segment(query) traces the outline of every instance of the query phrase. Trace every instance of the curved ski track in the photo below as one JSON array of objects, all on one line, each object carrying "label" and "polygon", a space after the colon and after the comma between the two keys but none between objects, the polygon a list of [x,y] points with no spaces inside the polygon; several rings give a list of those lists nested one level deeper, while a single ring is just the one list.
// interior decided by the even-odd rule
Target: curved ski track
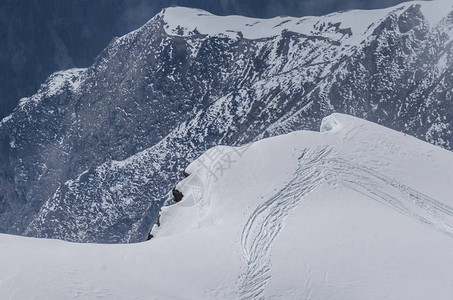
[{"label": "curved ski track", "polygon": [[334,184],[341,184],[394,209],[409,217],[453,238],[453,208],[427,196],[391,178],[360,165],[350,162],[338,157],[330,147],[313,151],[305,150],[299,158],[299,165],[290,182],[272,198],[257,207],[251,215],[243,228],[241,236],[241,246],[244,259],[247,263],[247,268],[245,272],[240,278],[238,284],[239,289],[238,294],[238,299],[264,299],[265,286],[271,277],[270,272],[271,267],[270,254],[273,241],[282,228],[283,221],[303,200],[305,196],[314,190],[323,182]]}]

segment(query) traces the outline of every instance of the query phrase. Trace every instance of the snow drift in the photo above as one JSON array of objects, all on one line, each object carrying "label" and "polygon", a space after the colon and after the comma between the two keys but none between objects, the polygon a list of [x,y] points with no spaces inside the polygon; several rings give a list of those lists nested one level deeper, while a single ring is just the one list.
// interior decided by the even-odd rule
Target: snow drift
[{"label": "snow drift", "polygon": [[452,299],[453,200],[451,194],[453,157],[452,153],[409,136],[347,115],[333,114],[322,121],[321,132],[300,131],[237,147],[218,146],[209,150],[187,167],[186,171],[189,175],[175,187],[184,194],[181,202],[162,208],[159,225],[153,228],[154,239],[145,243],[122,245],[75,244],[65,242],[0,235],[0,244],[3,254],[0,259],[0,299],[332,299]]}]

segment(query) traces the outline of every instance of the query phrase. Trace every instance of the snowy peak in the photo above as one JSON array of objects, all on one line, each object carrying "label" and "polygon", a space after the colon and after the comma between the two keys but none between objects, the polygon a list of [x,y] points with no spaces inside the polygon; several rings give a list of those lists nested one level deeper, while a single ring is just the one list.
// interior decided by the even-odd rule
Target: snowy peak
[{"label": "snowy peak", "polygon": [[261,39],[269,38],[280,35],[285,31],[288,31],[308,36],[318,36],[338,41],[342,39],[349,38],[352,34],[359,35],[369,32],[370,26],[374,21],[376,23],[391,12],[391,10],[369,11],[355,11],[344,13],[333,14],[321,17],[306,17],[302,18],[286,17],[278,17],[270,19],[262,19],[250,18],[239,16],[216,16],[206,12],[196,9],[177,7],[166,8],[162,13],[165,31],[170,35],[187,37],[199,34],[213,36],[220,36],[232,38]]},{"label": "snowy peak", "polygon": [[163,10],[160,15],[164,23],[164,29],[168,35],[186,37],[198,35],[221,36],[232,38],[261,39],[268,38],[280,35],[285,31],[295,32],[302,35],[323,37],[338,41],[349,40],[349,43],[357,43],[363,40],[386,18],[393,14],[398,17],[406,11],[416,7],[420,10],[423,17],[429,24],[435,25],[452,11],[453,5],[447,0],[439,0],[435,1],[418,1],[408,2],[391,8],[375,10],[357,10],[335,13],[319,17],[304,17],[300,18],[290,17],[278,17],[270,19],[261,19],[238,16],[217,16],[202,10],[180,7],[171,7]]},{"label": "snowy peak", "polygon": [[[224,272],[226,284],[220,298],[237,299],[297,299],[308,293],[317,298],[347,299],[353,294],[362,299],[381,299],[391,294],[390,299],[423,299],[429,296],[426,285],[437,288],[428,292],[436,294],[435,299],[448,299],[451,295],[451,278],[446,279],[453,259],[443,248],[453,246],[453,202],[450,191],[453,159],[452,153],[396,131],[348,115],[334,114],[322,119],[321,132],[301,131],[266,139],[240,147],[217,146],[207,151],[186,168],[187,177],[176,185],[176,190],[184,195],[181,201],[162,210],[150,244],[159,247],[168,243],[174,247],[178,240],[188,248],[201,239],[205,245],[226,247],[218,259],[227,262],[226,266],[216,269],[216,274]],[[200,259],[202,266],[206,260],[204,254]],[[442,258],[433,260],[434,252]],[[448,261],[447,266],[442,268],[442,261]],[[428,271],[436,265],[436,272]]]},{"label": "snowy peak", "polygon": [[[189,175],[175,186],[175,190],[182,193],[183,199],[178,203],[162,209],[159,226],[155,225],[152,231],[155,237],[178,235],[184,232],[209,228],[213,226],[226,226],[246,223],[242,216],[245,207],[256,207],[280,197],[283,202],[289,197],[297,195],[298,201],[316,189],[326,187],[337,189],[339,186],[360,193],[363,201],[376,201],[392,208],[415,221],[427,225],[432,229],[453,237],[453,202],[447,188],[449,180],[453,177],[453,171],[449,166],[453,165],[453,156],[451,152],[429,144],[407,135],[352,116],[336,113],[324,118],[319,132],[301,131],[266,139],[239,147],[218,146],[210,149],[189,165],[184,171]],[[425,170],[434,170],[431,178],[426,178]]]}]

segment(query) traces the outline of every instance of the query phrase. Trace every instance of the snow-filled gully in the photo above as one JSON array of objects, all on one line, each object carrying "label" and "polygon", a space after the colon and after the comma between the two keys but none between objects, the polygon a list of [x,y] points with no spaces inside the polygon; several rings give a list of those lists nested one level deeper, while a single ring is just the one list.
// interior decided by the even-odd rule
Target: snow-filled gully
[{"label": "snow-filled gully", "polygon": [[264,203],[258,206],[246,222],[241,235],[241,246],[244,259],[247,263],[247,268],[240,278],[238,283],[240,299],[264,299],[265,286],[271,278],[270,271],[271,267],[270,254],[273,242],[283,227],[283,221],[303,201],[305,196],[316,189],[320,184],[325,183],[334,185],[340,184],[390,207],[415,220],[453,238],[453,208],[439,202],[397,181],[358,164],[342,159],[331,147],[314,150],[305,150],[299,158],[299,165],[292,178],[281,191]]}]

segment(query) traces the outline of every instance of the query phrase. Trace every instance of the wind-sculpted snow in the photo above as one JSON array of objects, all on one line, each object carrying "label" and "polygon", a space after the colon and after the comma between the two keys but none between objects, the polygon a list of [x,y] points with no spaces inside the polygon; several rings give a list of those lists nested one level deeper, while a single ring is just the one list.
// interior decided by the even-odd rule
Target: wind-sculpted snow
[{"label": "wind-sculpted snow", "polygon": [[322,118],[334,112],[344,112],[367,119],[449,149],[453,141],[451,94],[453,87],[451,41],[453,36],[452,5],[447,1],[410,2],[382,10],[341,12],[322,17],[253,19],[236,16],[219,17],[202,11],[176,7],[165,9],[141,28],[112,41],[89,68],[58,72],[51,76],[36,95],[23,99],[13,114],[1,121],[0,129],[0,231],[44,237],[52,235],[56,228],[70,241],[129,242],[144,240],[182,169],[207,149],[220,144],[238,146],[267,137],[303,129],[318,130]]},{"label": "wind-sculpted snow", "polygon": [[[425,283],[438,284],[439,277],[431,272],[433,259],[425,247],[439,248],[443,242],[428,243],[425,238],[435,236],[449,245],[453,245],[453,204],[449,190],[453,174],[450,165],[453,161],[453,153],[424,143],[409,136],[343,115],[335,114],[323,119],[320,133],[300,132],[263,140],[240,148],[218,147],[210,149],[186,168],[188,176],[175,186],[184,196],[180,202],[161,209],[159,225],[154,226],[152,243],[197,233],[205,237],[204,245],[209,245],[210,237],[219,235],[234,255],[228,263],[234,265],[238,274],[236,280],[228,279],[235,295],[215,293],[220,298],[243,299],[280,299],[319,298],[348,299],[355,296],[361,299],[379,299],[386,295],[393,300],[409,294],[412,299],[422,299],[427,296]],[[451,278],[434,292],[436,299],[448,299],[451,295]],[[216,172],[221,162],[234,161],[222,174]],[[441,255],[439,264],[452,259]],[[417,281],[423,283],[420,289],[413,283]]]},{"label": "wind-sculpted snow", "polygon": [[299,159],[299,166],[292,178],[276,195],[256,208],[247,221],[241,235],[241,246],[244,258],[247,264],[247,272],[241,276],[239,295],[240,299],[264,299],[264,291],[267,283],[270,279],[271,261],[270,256],[273,242],[283,227],[285,219],[295,208],[305,200],[306,196],[326,181],[330,185],[343,185],[361,194],[366,198],[373,199],[400,212],[416,221],[428,226],[453,238],[453,207],[446,205],[392,179],[367,168],[342,159],[332,148],[328,147],[318,150],[305,150]]}]

